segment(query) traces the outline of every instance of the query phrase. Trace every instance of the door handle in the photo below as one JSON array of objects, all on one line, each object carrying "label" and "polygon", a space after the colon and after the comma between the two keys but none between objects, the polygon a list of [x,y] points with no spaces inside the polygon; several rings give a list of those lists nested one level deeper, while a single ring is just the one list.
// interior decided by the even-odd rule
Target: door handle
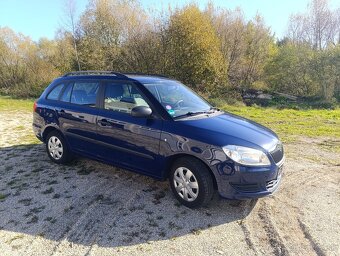
[{"label": "door handle", "polygon": [[68,114],[64,111],[66,110],[61,109],[59,112],[60,115],[63,116],[64,116]]},{"label": "door handle", "polygon": [[112,124],[108,121],[109,120],[104,119],[102,119],[98,121],[99,124],[103,126],[107,126]]},{"label": "door handle", "polygon": [[67,113],[64,109],[62,109],[59,111],[59,115],[61,116],[68,117],[72,117],[72,114],[71,113]]}]

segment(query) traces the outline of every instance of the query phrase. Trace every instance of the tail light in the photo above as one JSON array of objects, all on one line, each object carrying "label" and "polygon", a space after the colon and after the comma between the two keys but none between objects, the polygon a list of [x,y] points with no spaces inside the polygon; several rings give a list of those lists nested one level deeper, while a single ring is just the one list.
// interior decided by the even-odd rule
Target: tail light
[{"label": "tail light", "polygon": [[37,106],[36,100],[33,105],[33,112],[36,112]]}]

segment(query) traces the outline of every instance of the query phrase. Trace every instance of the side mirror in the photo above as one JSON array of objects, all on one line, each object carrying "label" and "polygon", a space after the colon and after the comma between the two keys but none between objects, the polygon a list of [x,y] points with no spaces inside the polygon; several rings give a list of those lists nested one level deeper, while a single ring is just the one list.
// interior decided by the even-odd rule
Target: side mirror
[{"label": "side mirror", "polygon": [[144,118],[142,117],[146,118],[151,116],[152,112],[151,108],[146,106],[137,106],[133,108],[132,107],[131,114],[132,116],[137,117]]}]

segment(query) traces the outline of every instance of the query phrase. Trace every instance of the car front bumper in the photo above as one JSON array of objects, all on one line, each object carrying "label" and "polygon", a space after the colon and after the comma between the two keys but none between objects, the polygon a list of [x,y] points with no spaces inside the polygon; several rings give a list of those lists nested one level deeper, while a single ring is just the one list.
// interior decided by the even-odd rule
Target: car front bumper
[{"label": "car front bumper", "polygon": [[219,177],[216,177],[219,193],[223,198],[232,199],[252,199],[267,196],[273,194],[278,188],[282,180],[283,166],[284,159],[278,164],[274,164],[268,167],[247,167],[233,164],[229,162],[221,163],[215,166],[215,173],[217,172]]}]

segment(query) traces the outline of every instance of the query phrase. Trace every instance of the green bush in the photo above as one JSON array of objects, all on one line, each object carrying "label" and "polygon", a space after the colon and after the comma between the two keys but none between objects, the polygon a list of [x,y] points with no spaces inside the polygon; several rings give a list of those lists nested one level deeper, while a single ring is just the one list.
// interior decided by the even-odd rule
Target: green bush
[{"label": "green bush", "polygon": [[48,84],[45,84],[37,86],[24,84],[17,84],[12,87],[8,88],[0,88],[0,95],[4,95],[9,96],[16,98],[38,98],[46,87],[47,87]]},{"label": "green bush", "polygon": [[225,105],[243,106],[245,106],[244,101],[243,103],[242,98],[238,97],[234,97],[231,95],[227,97],[211,97],[207,98],[209,103],[213,105],[214,106],[219,107],[219,108]]}]

